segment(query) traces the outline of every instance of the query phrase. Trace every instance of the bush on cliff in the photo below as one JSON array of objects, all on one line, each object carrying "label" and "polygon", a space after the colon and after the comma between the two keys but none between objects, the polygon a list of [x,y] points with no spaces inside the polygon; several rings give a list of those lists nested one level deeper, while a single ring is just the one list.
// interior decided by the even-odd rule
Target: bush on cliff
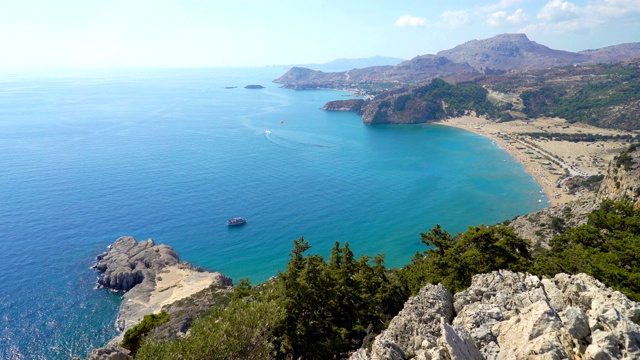
[{"label": "bush on cliff", "polygon": [[602,203],[599,209],[589,214],[587,224],[572,228],[567,228],[564,233],[553,238],[551,242],[551,249],[545,251],[538,255],[530,271],[539,275],[552,276],[559,272],[572,273],[587,273],[612,288],[620,291],[635,301],[640,301],[640,211],[631,202],[614,202],[609,200]]},{"label": "bush on cliff", "polygon": [[121,346],[126,349],[130,350],[132,355],[135,355],[139,348],[144,337],[152,330],[156,327],[164,323],[168,322],[170,318],[168,314],[163,310],[160,314],[152,314],[146,315],[140,323],[126,332]]},{"label": "bush on cliff", "polygon": [[251,301],[243,299],[236,299],[225,307],[214,307],[208,316],[194,320],[188,336],[182,339],[165,342],[158,342],[148,341],[139,350],[134,358],[147,360],[164,359],[272,359],[275,352],[273,341],[272,331],[276,324],[282,317],[282,308],[276,301]]}]

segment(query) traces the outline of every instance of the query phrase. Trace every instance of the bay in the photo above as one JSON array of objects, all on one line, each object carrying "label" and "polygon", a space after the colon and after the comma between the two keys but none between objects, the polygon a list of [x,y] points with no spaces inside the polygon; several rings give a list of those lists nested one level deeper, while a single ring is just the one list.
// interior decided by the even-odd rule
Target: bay
[{"label": "bay", "polygon": [[[336,91],[291,91],[270,82],[288,69],[275,67],[248,69],[65,71],[1,75],[0,80],[0,297],[0,359],[63,359],[87,355],[91,348],[100,346],[116,334],[114,324],[121,295],[94,289],[97,274],[89,269],[97,255],[122,234],[142,240],[149,238],[173,246],[182,259],[235,279],[248,278],[256,284],[284,270],[293,241],[302,236],[312,244],[311,252],[327,256],[335,241],[348,242],[356,254],[386,254],[386,266],[397,267],[406,264],[417,250],[423,250],[419,235],[437,224],[452,232],[465,230],[468,225],[492,224],[549,206],[538,184],[507,154],[488,139],[457,129],[435,125],[365,126],[357,115],[318,110],[328,100],[350,98],[349,93]],[[247,225],[229,229],[224,221],[234,216],[248,217]],[[266,89],[244,89],[247,84],[262,84]]]}]

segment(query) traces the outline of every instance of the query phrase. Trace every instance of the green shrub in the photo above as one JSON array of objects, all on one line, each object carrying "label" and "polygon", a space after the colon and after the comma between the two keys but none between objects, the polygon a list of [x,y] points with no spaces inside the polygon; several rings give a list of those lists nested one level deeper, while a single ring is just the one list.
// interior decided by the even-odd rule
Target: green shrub
[{"label": "green shrub", "polygon": [[165,342],[146,341],[136,354],[135,359],[155,360],[160,359],[205,359],[209,360],[224,359],[268,359],[273,358],[274,352],[272,333],[275,323],[282,317],[282,309],[275,301],[259,301],[249,302],[241,300],[232,302],[226,307],[215,307],[207,317],[195,319],[190,330],[190,335],[182,339]]},{"label": "green shrub", "polygon": [[124,338],[121,346],[126,349],[130,350],[132,355],[135,355],[139,348],[144,337],[152,330],[158,326],[169,321],[170,317],[164,310],[160,313],[147,315],[143,318],[142,322],[130,329],[124,334]]}]

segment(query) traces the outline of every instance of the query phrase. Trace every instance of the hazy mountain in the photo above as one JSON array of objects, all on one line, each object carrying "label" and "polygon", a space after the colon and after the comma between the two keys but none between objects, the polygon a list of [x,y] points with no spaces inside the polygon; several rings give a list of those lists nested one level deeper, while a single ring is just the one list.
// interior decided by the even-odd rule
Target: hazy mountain
[{"label": "hazy mountain", "polygon": [[303,70],[299,67],[293,68],[274,82],[284,83],[284,87],[300,89],[325,88],[363,88],[369,90],[373,88],[387,89],[391,87],[421,83],[436,77],[446,78],[453,82],[468,80],[477,74],[491,75],[526,70],[547,69],[561,66],[610,62],[640,58],[640,43],[621,44],[600,49],[575,52],[556,50],[529,40],[525,34],[502,34],[482,40],[472,40],[448,50],[443,50],[434,55],[421,55],[393,66],[375,66],[336,72],[325,72],[309,70]]},{"label": "hazy mountain", "polygon": [[634,59],[639,57],[640,51],[640,43],[636,42],[637,43],[629,43],[605,47],[605,48],[590,50],[584,50],[578,53],[589,56],[591,62],[597,63],[623,61]]},{"label": "hazy mountain", "polygon": [[372,56],[374,57],[362,58],[352,58],[354,59],[344,58],[336,59],[327,63],[319,64],[314,64],[296,65],[299,67],[303,67],[315,70],[319,70],[344,71],[359,68],[364,68],[376,66],[394,66],[406,60],[398,58],[379,56]]},{"label": "hazy mountain", "polygon": [[437,55],[446,57],[455,62],[468,64],[478,70],[486,68],[503,70],[518,69],[538,69],[586,62],[589,58],[587,55],[565,51],[551,49],[545,46],[529,40],[525,34],[502,34],[483,40],[472,40],[448,50],[440,51]]}]

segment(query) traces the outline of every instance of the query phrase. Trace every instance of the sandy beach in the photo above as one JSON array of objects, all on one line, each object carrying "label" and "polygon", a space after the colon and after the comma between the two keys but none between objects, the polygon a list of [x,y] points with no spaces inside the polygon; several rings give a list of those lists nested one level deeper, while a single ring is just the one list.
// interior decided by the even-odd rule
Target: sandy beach
[{"label": "sandy beach", "polygon": [[542,187],[546,195],[550,198],[552,206],[566,203],[581,197],[593,197],[594,193],[586,191],[570,194],[563,184],[566,179],[573,176],[586,176],[604,174],[610,161],[624,149],[630,145],[626,142],[613,140],[588,142],[575,142],[551,140],[543,138],[533,138],[523,134],[528,133],[545,133],[619,135],[634,134],[625,131],[599,128],[582,124],[569,124],[565,120],[554,118],[542,118],[524,121],[520,120],[498,123],[483,118],[472,116],[446,119],[435,124],[450,126],[473,132],[491,139],[524,166],[526,172],[533,176]]}]

